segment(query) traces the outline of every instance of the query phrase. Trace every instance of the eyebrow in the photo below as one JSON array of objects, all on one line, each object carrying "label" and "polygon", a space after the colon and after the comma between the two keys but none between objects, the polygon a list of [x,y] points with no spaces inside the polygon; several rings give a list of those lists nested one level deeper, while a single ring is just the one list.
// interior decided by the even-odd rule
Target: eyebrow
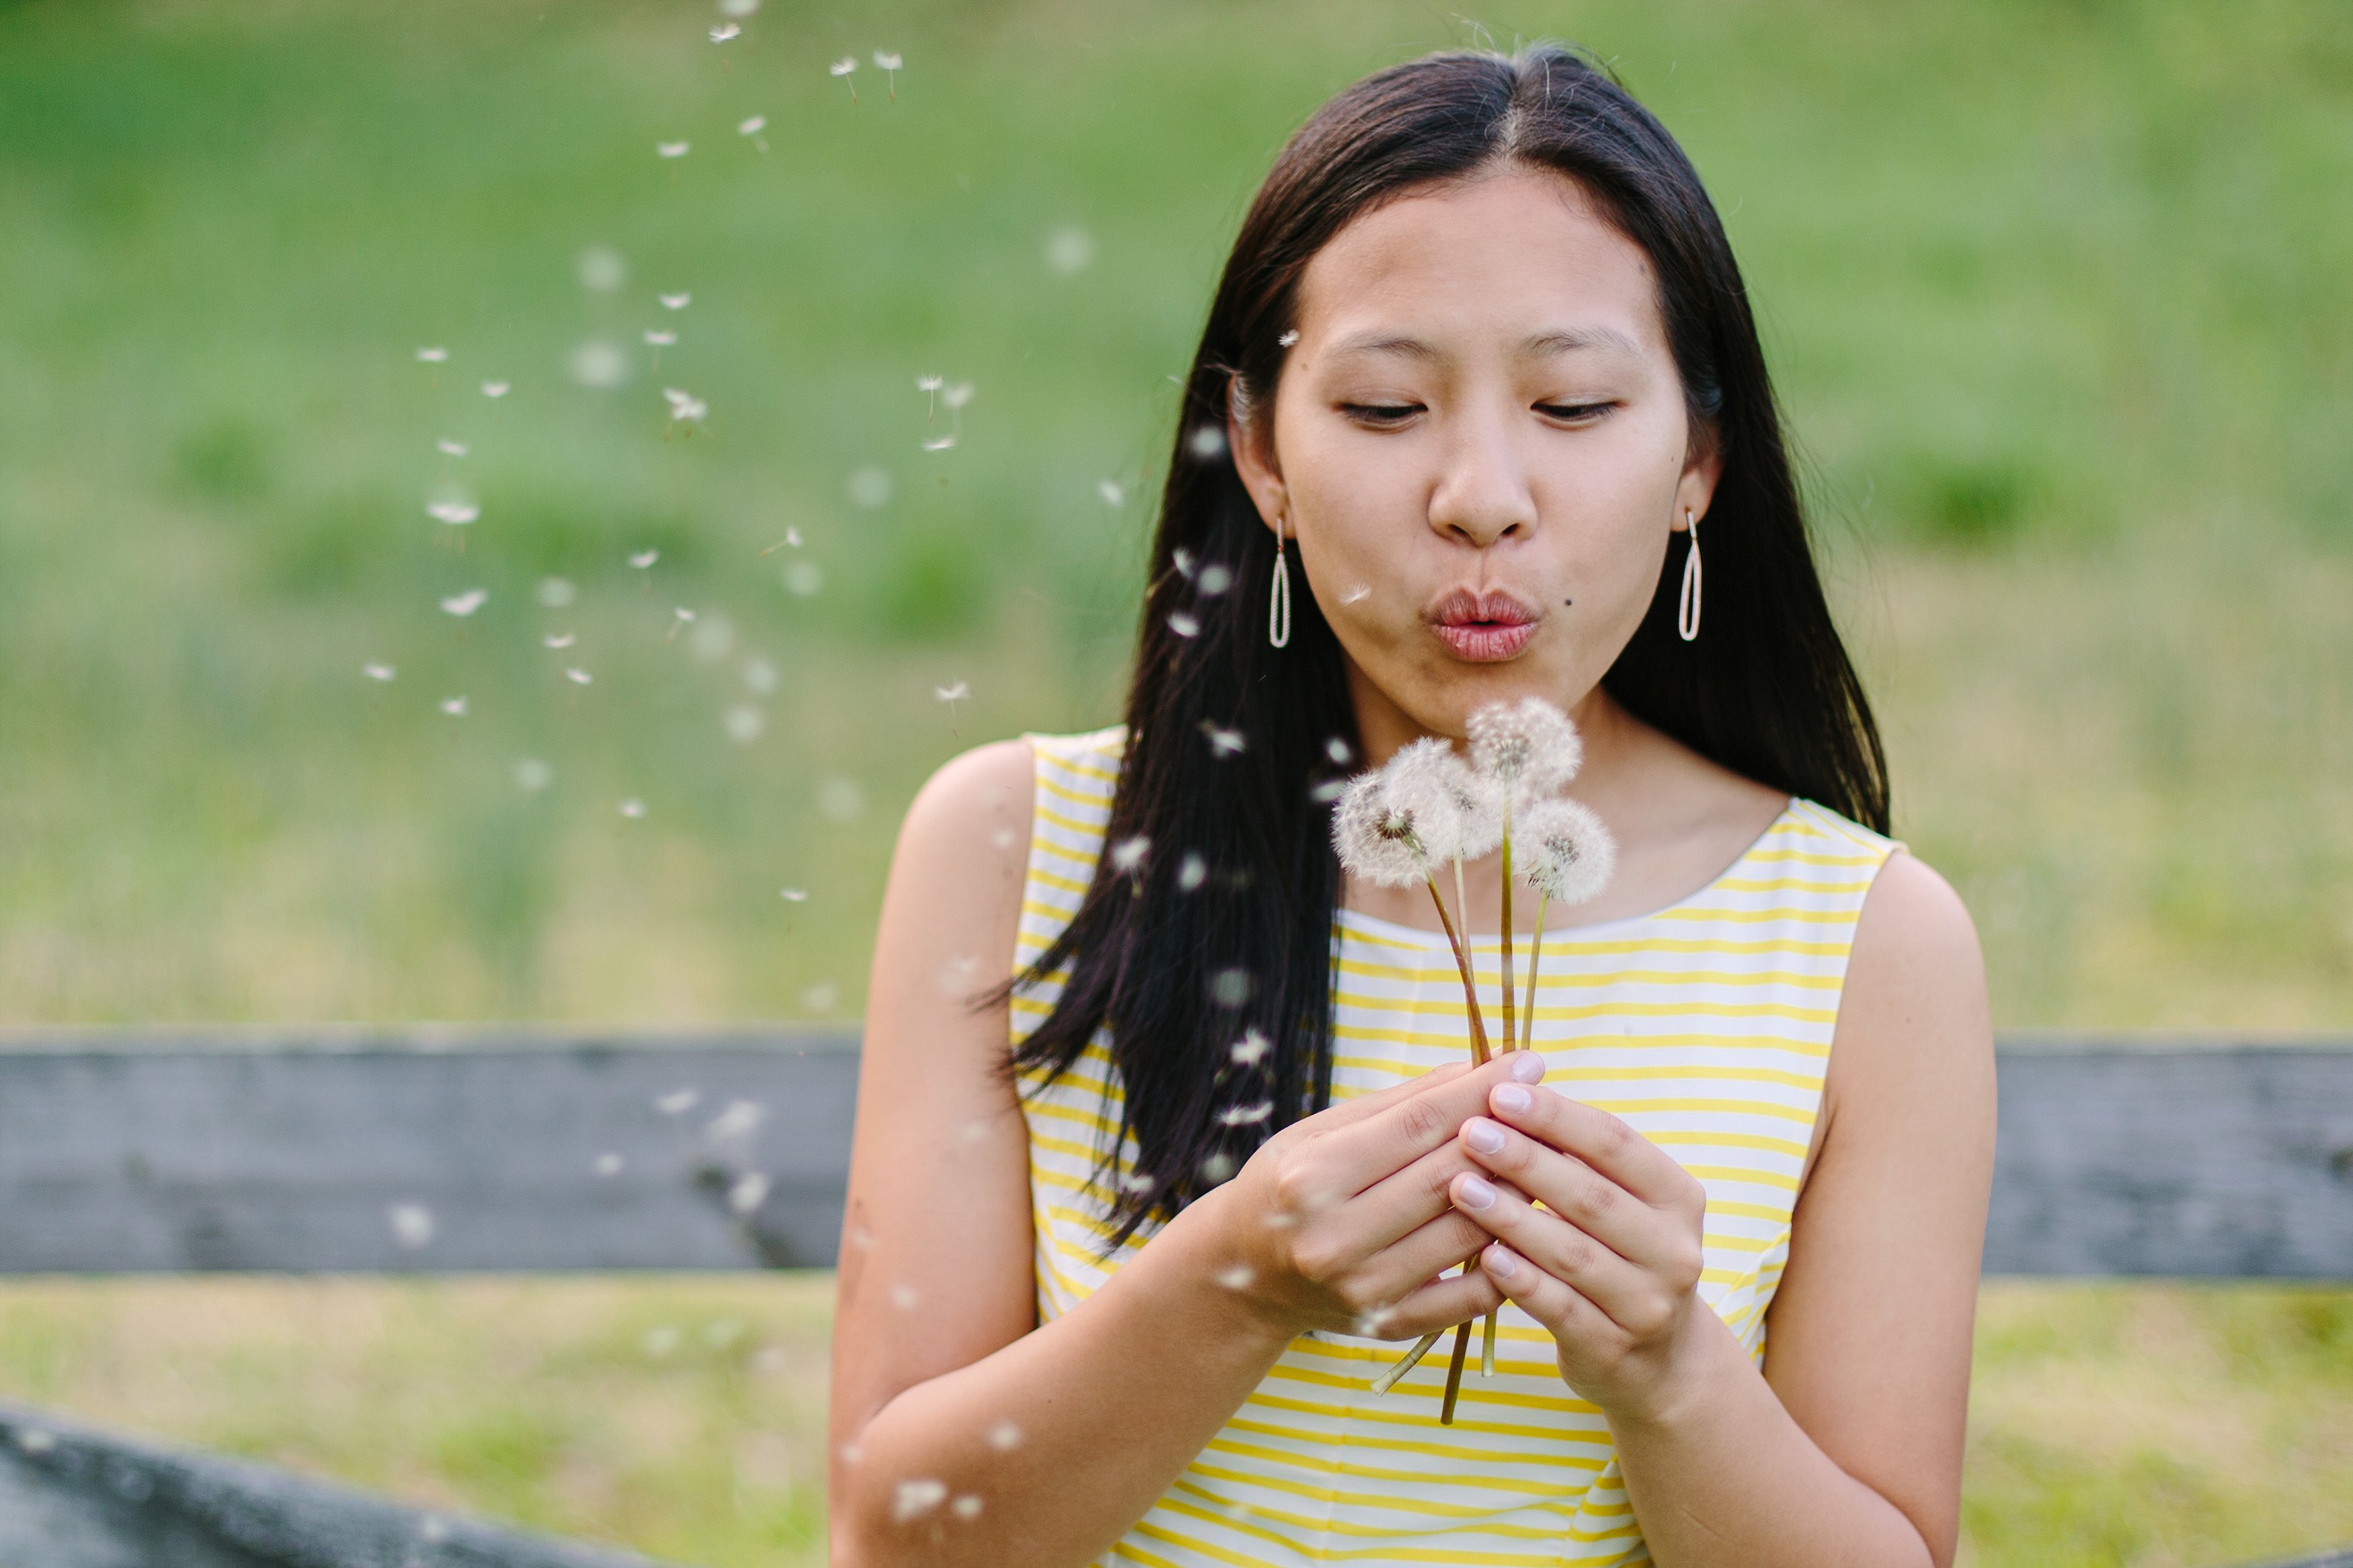
[{"label": "eyebrow", "polygon": [[[1553,330],[1534,334],[1523,340],[1518,348],[1520,357],[1534,358],[1595,348],[1609,349],[1639,358],[1644,353],[1640,345],[1625,333],[1612,327],[1592,326]],[[1335,357],[1360,353],[1392,354],[1430,363],[1444,357],[1435,346],[1409,335],[1370,331],[1351,335],[1334,345],[1331,353]]]}]

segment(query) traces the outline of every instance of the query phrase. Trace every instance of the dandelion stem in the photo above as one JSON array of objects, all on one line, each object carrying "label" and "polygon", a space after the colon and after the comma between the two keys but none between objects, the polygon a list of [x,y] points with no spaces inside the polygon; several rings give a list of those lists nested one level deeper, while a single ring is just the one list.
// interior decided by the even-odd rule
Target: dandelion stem
[{"label": "dandelion stem", "polygon": [[[1471,1033],[1472,1059],[1475,1065],[1484,1065],[1490,1058],[1490,1052],[1468,953],[1449,915],[1434,878],[1425,866],[1425,879],[1443,929],[1455,955],[1465,993]],[[1456,870],[1459,879],[1461,866],[1457,860]]]},{"label": "dandelion stem", "polygon": [[1519,1038],[1515,1029],[1513,911],[1512,820],[1510,797],[1506,792],[1503,807],[1504,833],[1501,847],[1502,890],[1501,895],[1501,936],[1500,964],[1504,1051],[1516,1049]]},{"label": "dandelion stem", "polygon": [[1526,1003],[1524,1011],[1523,1041],[1526,1042],[1532,1025],[1542,939],[1548,910],[1549,893],[1546,891],[1540,898],[1538,914],[1532,931],[1530,954],[1525,990]]},{"label": "dandelion stem", "polygon": [[1376,1395],[1384,1394],[1398,1381],[1416,1365],[1442,1335],[1443,1330],[1427,1333],[1401,1358],[1390,1367],[1373,1380],[1369,1391]]},{"label": "dandelion stem", "polygon": [[1498,1329],[1499,1308],[1489,1311],[1484,1319],[1482,1338],[1482,1377],[1492,1378],[1495,1375],[1495,1354]]},{"label": "dandelion stem", "polygon": [[1466,1359],[1471,1324],[1467,1320],[1457,1325],[1440,1415],[1440,1425],[1451,1425]]}]

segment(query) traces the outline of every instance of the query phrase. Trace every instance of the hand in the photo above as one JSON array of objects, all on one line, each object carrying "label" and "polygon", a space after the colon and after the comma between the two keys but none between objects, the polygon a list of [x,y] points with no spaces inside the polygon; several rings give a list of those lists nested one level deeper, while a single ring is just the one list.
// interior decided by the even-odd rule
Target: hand
[{"label": "hand", "polygon": [[1486,1234],[1449,1201],[1454,1180],[1475,1168],[1456,1133],[1517,1070],[1542,1069],[1537,1058],[1506,1055],[1480,1068],[1456,1064],[1303,1119],[1269,1138],[1231,1180],[1186,1212],[1216,1215],[1215,1278],[1241,1295],[1286,1339],[1308,1328],[1405,1340],[1479,1316],[1501,1303],[1502,1294],[1485,1272],[1475,1268],[1451,1279],[1435,1278],[1475,1254]]},{"label": "hand", "polygon": [[1655,1414],[1677,1391],[1679,1376],[1701,1362],[1698,1331],[1713,1326],[1714,1312],[1696,1296],[1703,1266],[1704,1186],[1669,1155],[1617,1117],[1542,1087],[1503,1081],[1488,1091],[1493,1118],[1475,1115],[1463,1121],[1456,1140],[1465,1157],[1500,1182],[1468,1171],[1451,1179],[1455,1208],[1496,1237],[1481,1254],[1482,1270],[1501,1292],[1553,1332],[1563,1380],[1609,1415]]}]

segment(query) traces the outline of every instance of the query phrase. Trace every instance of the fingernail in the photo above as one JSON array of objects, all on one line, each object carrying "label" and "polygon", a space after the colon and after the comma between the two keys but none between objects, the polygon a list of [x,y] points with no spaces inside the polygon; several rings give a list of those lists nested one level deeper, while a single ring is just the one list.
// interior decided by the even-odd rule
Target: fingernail
[{"label": "fingernail", "polygon": [[1543,1056],[1531,1050],[1523,1049],[1510,1053],[1509,1074],[1519,1082],[1531,1084],[1540,1081],[1546,1074],[1546,1065]]},{"label": "fingernail", "polygon": [[1533,1104],[1533,1099],[1528,1089],[1517,1084],[1505,1084],[1495,1087],[1492,1094],[1492,1101],[1498,1110],[1512,1113],[1526,1112]]},{"label": "fingernail", "polygon": [[1462,1125],[1462,1135],[1466,1143],[1473,1150],[1482,1153],[1493,1154],[1500,1152],[1505,1144],[1505,1134],[1502,1125],[1482,1117],[1471,1117]]},{"label": "fingernail", "polygon": [[1470,1209],[1482,1211],[1492,1206],[1496,1199],[1495,1188],[1474,1175],[1466,1175],[1459,1179],[1456,1191],[1456,1201],[1460,1205]]},{"label": "fingernail", "polygon": [[1510,1252],[1500,1243],[1493,1243],[1482,1251],[1482,1261],[1490,1272],[1499,1278],[1507,1279],[1518,1273],[1518,1266]]}]

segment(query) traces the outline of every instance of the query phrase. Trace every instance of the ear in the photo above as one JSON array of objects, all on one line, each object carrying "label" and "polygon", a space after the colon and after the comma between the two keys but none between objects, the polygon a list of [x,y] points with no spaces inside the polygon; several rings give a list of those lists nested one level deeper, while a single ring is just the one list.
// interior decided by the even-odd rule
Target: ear
[{"label": "ear", "polygon": [[1241,393],[1238,378],[1229,378],[1225,434],[1235,468],[1264,523],[1272,531],[1289,513],[1287,492],[1274,448],[1271,407],[1256,407]]},{"label": "ear", "polygon": [[1684,531],[1686,510],[1694,520],[1704,519],[1722,473],[1722,443],[1712,437],[1695,443],[1687,458],[1674,495],[1671,531]]}]

